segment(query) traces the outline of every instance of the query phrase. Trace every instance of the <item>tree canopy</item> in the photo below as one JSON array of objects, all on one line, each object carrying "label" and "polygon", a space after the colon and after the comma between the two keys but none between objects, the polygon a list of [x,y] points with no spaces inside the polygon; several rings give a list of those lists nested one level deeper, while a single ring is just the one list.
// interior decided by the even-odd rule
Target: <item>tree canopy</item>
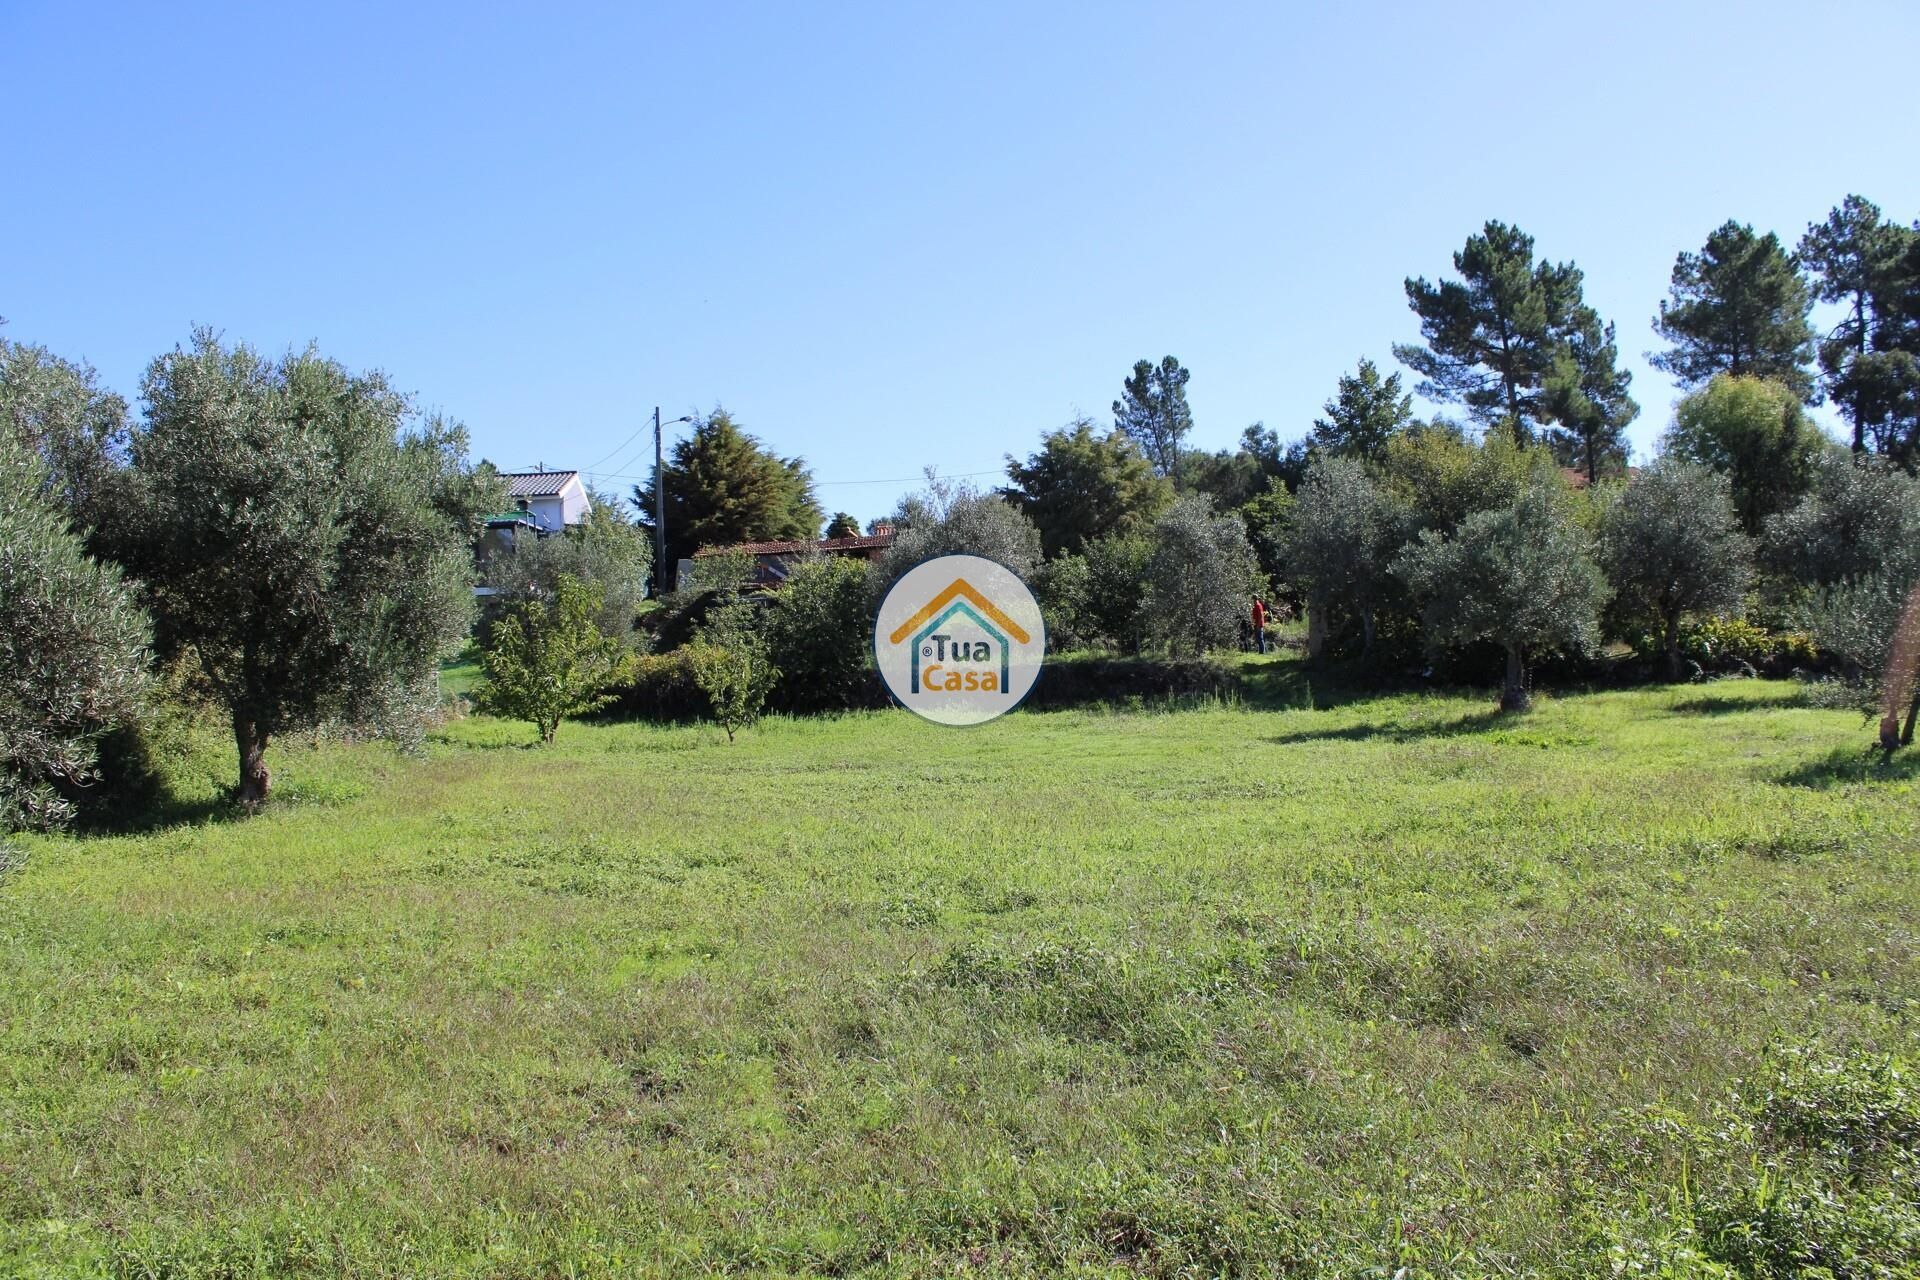
[{"label": "tree canopy", "polygon": [[145,422],[132,434],[129,482],[110,540],[138,580],[163,652],[191,654],[230,715],[240,760],[239,800],[250,807],[266,798],[269,778],[263,755],[272,736],[334,720],[403,732],[437,699],[437,663],[463,641],[472,615],[470,530],[457,527],[437,502],[449,485],[447,442],[415,448],[402,435],[412,407],[379,373],[356,374],[310,349],[271,361],[202,329],[189,344],[153,362],[144,378]]},{"label": "tree canopy", "polygon": [[[814,493],[811,475],[801,457],[782,458],[740,427],[726,409],[720,407],[695,421],[688,436],[674,444],[664,469],[666,521],[666,571],[701,548],[753,541],[811,539],[817,537],[825,516]],[[642,527],[651,531],[654,507],[651,485],[635,486],[633,500],[642,514]]]},{"label": "tree canopy", "polygon": [[1362,357],[1354,374],[1340,376],[1335,396],[1324,404],[1324,417],[1316,419],[1311,430],[1314,448],[1329,455],[1377,459],[1384,452],[1387,442],[1412,422],[1412,394],[1403,392],[1399,373],[1391,373],[1383,378],[1373,361]]},{"label": "tree canopy", "polygon": [[1518,441],[1528,441],[1553,415],[1546,386],[1566,336],[1595,322],[1583,299],[1583,278],[1576,265],[1535,260],[1533,238],[1516,227],[1491,220],[1452,257],[1459,280],[1431,283],[1421,276],[1404,282],[1409,305],[1420,318],[1423,344],[1394,344],[1394,355],[1422,376],[1417,391],[1435,401],[1463,404],[1474,421],[1488,426],[1499,424]]},{"label": "tree canopy", "polygon": [[1181,483],[1180,467],[1184,439],[1194,426],[1185,391],[1192,374],[1175,357],[1167,354],[1157,365],[1148,360],[1137,361],[1123,385],[1122,397],[1112,405],[1116,428],[1135,442],[1159,474],[1172,480],[1177,488]]},{"label": "tree canopy", "polygon": [[1044,555],[1079,554],[1092,540],[1145,527],[1172,499],[1171,485],[1154,470],[1131,436],[1117,429],[1101,434],[1091,419],[1083,418],[1045,435],[1038,450],[1024,461],[1008,456],[1006,469],[1011,483],[998,492],[1039,529]]},{"label": "tree canopy", "polygon": [[1664,452],[1729,474],[1735,505],[1745,531],[1757,537],[1769,517],[1792,506],[1809,489],[1818,457],[1835,447],[1806,414],[1797,395],[1787,385],[1753,377],[1722,374],[1677,404],[1673,424],[1663,443]]},{"label": "tree canopy", "polygon": [[89,557],[63,510],[49,498],[46,467],[19,436],[0,428],[0,617],[6,620],[0,631],[0,834],[16,829],[55,826],[71,815],[71,805],[60,790],[91,780],[98,736],[134,711],[146,682],[147,621],[117,568]]},{"label": "tree canopy", "polygon": [[1671,298],[1662,301],[1653,326],[1673,346],[1649,357],[1655,367],[1674,375],[1685,388],[1701,387],[1719,373],[1778,381],[1803,401],[1812,397],[1813,385],[1808,366],[1813,354],[1809,315],[1813,299],[1797,263],[1773,233],[1757,234],[1751,226],[1730,220],[1710,234],[1701,252],[1680,252],[1671,274]]}]

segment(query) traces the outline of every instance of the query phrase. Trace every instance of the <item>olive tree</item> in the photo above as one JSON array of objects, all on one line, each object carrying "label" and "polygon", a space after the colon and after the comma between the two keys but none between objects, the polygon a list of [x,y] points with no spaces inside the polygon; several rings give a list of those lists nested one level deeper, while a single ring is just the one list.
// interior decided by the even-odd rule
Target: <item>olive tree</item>
[{"label": "olive tree", "polygon": [[1151,635],[1176,653],[1197,653],[1235,643],[1242,620],[1248,616],[1259,577],[1258,560],[1237,515],[1216,513],[1207,498],[1191,494],[1180,497],[1155,523],[1150,534],[1151,548],[1145,568],[1147,622]]},{"label": "olive tree", "polygon": [[1651,621],[1659,630],[1671,680],[1681,677],[1680,625],[1686,614],[1725,614],[1738,609],[1751,574],[1752,546],[1740,528],[1729,477],[1705,466],[1665,457],[1633,477],[1612,499],[1601,515],[1599,534],[1599,558],[1621,606],[1630,616]]},{"label": "olive tree", "polygon": [[1403,515],[1356,457],[1318,456],[1295,497],[1279,552],[1284,573],[1317,611],[1334,605],[1351,612],[1362,627],[1362,657],[1372,655],[1377,609],[1399,589],[1393,570],[1393,558],[1405,540]]},{"label": "olive tree", "polygon": [[47,469],[17,437],[0,430],[0,617],[6,621],[0,628],[0,831],[57,826],[71,816],[71,806],[57,788],[84,784],[93,778],[97,737],[134,711],[146,679],[147,623],[118,569],[89,557],[63,512],[45,497]]},{"label": "olive tree", "polygon": [[1503,647],[1507,659],[1500,703],[1505,710],[1523,710],[1531,703],[1526,668],[1531,655],[1554,647],[1589,652],[1598,640],[1598,613],[1606,598],[1605,580],[1591,555],[1587,537],[1564,508],[1564,498],[1552,485],[1535,481],[1509,506],[1473,512],[1450,537],[1428,529],[1398,556],[1395,568],[1420,604],[1429,642],[1441,646],[1490,641]]},{"label": "olive tree", "polygon": [[916,564],[939,555],[972,554],[996,561],[1022,577],[1028,577],[1041,562],[1041,534],[1029,518],[997,494],[985,494],[967,485],[943,480],[929,472],[927,489],[906,499],[896,517],[903,527],[879,564],[873,580],[877,589],[884,590]]},{"label": "olive tree", "polygon": [[416,729],[436,699],[437,663],[463,641],[471,620],[470,529],[460,528],[442,507],[462,452],[443,439],[417,448],[410,402],[377,373],[356,374],[310,350],[271,360],[202,329],[188,345],[155,360],[144,377],[145,420],[132,436],[127,490],[110,542],[140,583],[162,652],[191,654],[230,717],[240,765],[236,799],[249,810],[265,800],[271,780],[263,755],[274,736],[334,721],[396,734]]},{"label": "olive tree", "polygon": [[127,441],[127,404],[121,396],[101,388],[93,368],[64,360],[41,347],[12,343],[0,338],[0,433],[10,433],[19,446],[37,456],[42,466],[38,491],[52,501],[77,531],[87,536],[97,530],[112,504],[111,492]]}]

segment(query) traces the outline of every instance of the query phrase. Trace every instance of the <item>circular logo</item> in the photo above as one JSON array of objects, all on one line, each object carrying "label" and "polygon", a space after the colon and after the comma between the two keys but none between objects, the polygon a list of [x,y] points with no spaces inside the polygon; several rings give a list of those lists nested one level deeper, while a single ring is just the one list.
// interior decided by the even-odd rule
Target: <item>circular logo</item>
[{"label": "circular logo", "polygon": [[1045,653],[1045,630],[1039,604],[1016,573],[993,560],[971,555],[946,555],[920,563],[895,582],[882,602],[875,621],[874,646],[879,672],[896,701],[924,718],[946,725],[973,725],[993,719],[1016,707],[1034,686]]}]

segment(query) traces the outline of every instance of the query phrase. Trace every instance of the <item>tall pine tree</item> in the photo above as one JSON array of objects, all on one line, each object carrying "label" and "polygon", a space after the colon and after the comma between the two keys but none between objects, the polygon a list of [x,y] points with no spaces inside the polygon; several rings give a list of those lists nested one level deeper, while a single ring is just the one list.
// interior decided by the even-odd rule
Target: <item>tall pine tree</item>
[{"label": "tall pine tree", "polygon": [[1533,238],[1516,227],[1490,220],[1452,259],[1460,280],[1431,283],[1422,277],[1404,283],[1410,307],[1420,318],[1424,345],[1395,344],[1394,355],[1421,375],[1419,394],[1438,401],[1464,404],[1475,421],[1507,430],[1517,442],[1526,443],[1552,415],[1546,389],[1561,343],[1592,316],[1582,300],[1582,274],[1572,263],[1535,262]]},{"label": "tall pine tree", "polygon": [[1185,389],[1191,374],[1174,356],[1167,354],[1157,366],[1148,360],[1137,361],[1123,385],[1123,397],[1112,405],[1116,429],[1133,439],[1158,473],[1180,486],[1182,442],[1193,426]]},{"label": "tall pine tree", "polygon": [[1811,226],[1800,244],[1800,257],[1814,276],[1816,297],[1845,307],[1841,320],[1817,345],[1824,387],[1852,426],[1852,448],[1857,454],[1873,447],[1913,466],[1914,423],[1920,412],[1920,342],[1913,341],[1920,323],[1913,304],[1920,295],[1915,269],[1920,267],[1920,233],[1884,219],[1879,207],[1857,195],[1851,195],[1822,222]]},{"label": "tall pine tree", "polygon": [[1786,252],[1773,232],[1758,236],[1751,226],[1728,221],[1710,235],[1702,251],[1679,253],[1671,275],[1671,298],[1662,302],[1654,324],[1657,332],[1674,345],[1667,351],[1650,355],[1652,365],[1675,376],[1685,388],[1699,387],[1719,373],[1766,378],[1783,383],[1804,400],[1811,400],[1814,385],[1807,367],[1812,355],[1812,332],[1807,319],[1813,300],[1795,257]]}]

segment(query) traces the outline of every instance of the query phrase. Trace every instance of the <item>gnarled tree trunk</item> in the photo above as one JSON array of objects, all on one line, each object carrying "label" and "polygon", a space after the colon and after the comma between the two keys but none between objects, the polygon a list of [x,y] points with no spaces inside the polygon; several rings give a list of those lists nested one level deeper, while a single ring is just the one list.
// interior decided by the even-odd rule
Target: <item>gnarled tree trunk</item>
[{"label": "gnarled tree trunk", "polygon": [[270,773],[264,762],[264,753],[268,744],[268,735],[260,730],[255,722],[236,715],[233,722],[239,761],[239,777],[235,795],[240,806],[249,811],[257,810],[266,799],[270,788]]},{"label": "gnarled tree trunk", "polygon": [[1683,659],[1680,644],[1680,617],[1677,610],[1666,619],[1664,642],[1669,678],[1670,682],[1680,682],[1683,674]]}]

